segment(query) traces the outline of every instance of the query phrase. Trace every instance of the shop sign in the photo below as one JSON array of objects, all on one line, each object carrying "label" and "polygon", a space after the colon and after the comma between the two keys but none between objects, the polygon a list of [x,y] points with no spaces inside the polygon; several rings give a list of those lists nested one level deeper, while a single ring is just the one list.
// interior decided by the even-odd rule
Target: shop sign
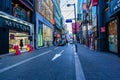
[{"label": "shop sign", "polygon": [[120,0],[119,0],[115,3],[117,4],[113,7],[114,9],[115,12],[119,7],[120,9]]},{"label": "shop sign", "polygon": [[43,4],[42,6],[43,3],[42,0],[39,0],[38,4],[40,5],[38,6],[39,8],[38,12],[39,10],[41,13],[42,9]]},{"label": "shop sign", "polygon": [[97,6],[98,4],[98,0],[92,0],[92,6]]},{"label": "shop sign", "polygon": [[72,31],[75,35],[76,31],[78,34],[80,31],[80,23],[78,22],[75,23],[77,24],[73,23],[72,24]]},{"label": "shop sign", "polygon": [[14,34],[10,34],[10,39],[14,39]]},{"label": "shop sign", "polygon": [[112,0],[110,3],[111,9],[111,13],[115,13],[116,11],[120,10],[120,0]]},{"label": "shop sign", "polygon": [[10,28],[17,29],[25,31],[30,31],[30,27],[28,26],[23,25],[12,21],[6,19],[5,21],[4,19],[4,25],[8,26]]},{"label": "shop sign", "polygon": [[100,32],[105,32],[105,26],[100,28]]},{"label": "shop sign", "polygon": [[36,16],[38,20],[39,20],[49,27],[52,28],[53,28],[53,24],[50,22],[37,12],[36,11]]}]

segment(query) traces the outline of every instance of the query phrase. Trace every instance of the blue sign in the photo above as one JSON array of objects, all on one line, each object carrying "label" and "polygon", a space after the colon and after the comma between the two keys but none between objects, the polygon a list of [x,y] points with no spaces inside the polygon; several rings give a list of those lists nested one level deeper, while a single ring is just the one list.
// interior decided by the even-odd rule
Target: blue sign
[{"label": "blue sign", "polygon": [[37,16],[39,20],[48,26],[52,28],[53,28],[53,27],[52,23],[51,23],[41,15],[38,13],[37,12]]},{"label": "blue sign", "polygon": [[113,0],[110,2],[111,12],[113,14],[114,14],[119,11],[120,11],[120,0]]},{"label": "blue sign", "polygon": [[66,23],[72,23],[72,19],[66,19]]}]

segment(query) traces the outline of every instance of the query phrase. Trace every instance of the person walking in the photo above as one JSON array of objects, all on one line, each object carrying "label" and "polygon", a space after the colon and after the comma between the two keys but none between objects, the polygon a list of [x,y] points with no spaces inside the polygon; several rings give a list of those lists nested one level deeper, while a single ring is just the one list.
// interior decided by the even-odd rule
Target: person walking
[{"label": "person walking", "polygon": [[66,38],[66,44],[68,47],[68,40]]},{"label": "person walking", "polygon": [[22,51],[23,43],[23,39],[21,39],[20,42],[20,48]]}]

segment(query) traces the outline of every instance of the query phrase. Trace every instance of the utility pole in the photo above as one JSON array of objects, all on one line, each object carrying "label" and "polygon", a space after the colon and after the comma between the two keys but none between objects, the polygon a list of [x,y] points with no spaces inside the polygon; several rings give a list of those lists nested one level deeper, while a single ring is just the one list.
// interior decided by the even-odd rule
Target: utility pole
[{"label": "utility pole", "polygon": [[77,20],[76,22],[76,7],[75,3],[73,4],[67,4],[68,7],[73,6],[74,6],[74,11],[75,23],[75,34],[76,40],[74,37],[75,47],[75,52],[77,52],[77,30],[76,26],[77,28],[76,24]]}]

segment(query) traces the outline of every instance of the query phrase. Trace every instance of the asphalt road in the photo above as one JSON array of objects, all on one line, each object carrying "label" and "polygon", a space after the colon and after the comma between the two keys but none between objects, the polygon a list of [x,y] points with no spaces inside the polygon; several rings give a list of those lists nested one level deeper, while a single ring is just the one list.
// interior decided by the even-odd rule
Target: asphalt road
[{"label": "asphalt road", "polygon": [[[22,53],[21,55],[11,55],[5,56],[0,59],[0,80],[80,80],[79,75],[80,77],[81,72],[78,72],[83,70],[80,70],[76,69],[76,66],[81,66],[79,65],[75,65],[79,62],[74,52],[74,45],[68,45],[70,46],[65,46],[53,47],[45,48],[38,50],[33,51],[33,52]],[[85,76],[81,77],[83,78]],[[80,79],[82,80],[84,79]]]}]

